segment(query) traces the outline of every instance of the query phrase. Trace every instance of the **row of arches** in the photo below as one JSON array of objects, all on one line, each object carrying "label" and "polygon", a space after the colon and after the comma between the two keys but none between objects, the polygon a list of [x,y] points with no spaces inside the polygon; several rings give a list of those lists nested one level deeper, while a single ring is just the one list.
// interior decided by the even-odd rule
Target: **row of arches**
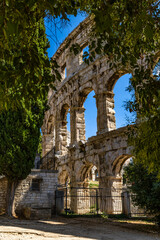
[{"label": "row of arches", "polygon": [[[47,125],[47,149],[45,149],[44,155],[55,145],[57,141],[63,142],[63,149],[57,146],[57,150],[66,150],[65,148],[75,141],[81,140],[86,141],[89,137],[94,136],[99,132],[106,126],[102,126],[102,121],[103,115],[108,114],[108,118],[110,122],[108,127],[108,131],[113,130],[117,127],[118,128],[126,125],[127,121],[126,122],[127,117],[131,117],[131,114],[128,114],[123,105],[125,100],[130,98],[130,96],[126,89],[129,85],[129,80],[132,74],[125,74],[117,80],[113,88],[113,94],[109,92],[111,95],[105,99],[100,99],[100,96],[97,97],[94,90],[90,87],[86,88],[79,94],[78,107],[74,108],[70,107],[68,103],[63,104],[61,108],[60,113],[57,120],[54,115],[50,115]],[[107,110],[100,106],[101,102],[107,99],[108,102]],[[56,130],[56,125],[60,128],[58,132]],[[96,113],[98,109],[100,113]],[[76,120],[76,127],[75,124],[75,118]],[[72,127],[72,132],[70,131]],[[105,110],[107,111],[105,114]],[[99,114],[99,116],[96,115]]]},{"label": "row of arches", "polygon": [[[98,162],[95,166],[95,164],[90,162],[86,162],[82,167],[76,170],[76,178],[81,186],[82,187],[99,187],[100,182],[99,181],[101,177],[101,175],[99,166]],[[125,186],[126,182],[125,183],[124,171],[125,167],[129,164],[133,162],[133,159],[131,155],[125,154],[127,155],[122,155],[115,159],[115,160],[112,164],[112,172],[114,177],[117,178],[121,178],[121,185]],[[72,177],[73,173],[71,172],[70,171],[69,167],[67,172],[67,169],[66,169],[60,172],[59,177],[59,183],[64,186],[71,186],[73,185],[72,181]]]}]

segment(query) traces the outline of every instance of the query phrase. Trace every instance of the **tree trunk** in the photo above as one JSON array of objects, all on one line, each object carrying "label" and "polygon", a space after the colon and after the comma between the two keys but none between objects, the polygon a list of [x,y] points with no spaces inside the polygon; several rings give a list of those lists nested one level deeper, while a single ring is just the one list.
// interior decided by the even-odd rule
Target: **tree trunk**
[{"label": "tree trunk", "polygon": [[15,191],[18,185],[18,181],[14,181],[8,180],[7,188],[6,203],[6,214],[11,217],[14,216],[15,216],[14,207],[14,199]]}]

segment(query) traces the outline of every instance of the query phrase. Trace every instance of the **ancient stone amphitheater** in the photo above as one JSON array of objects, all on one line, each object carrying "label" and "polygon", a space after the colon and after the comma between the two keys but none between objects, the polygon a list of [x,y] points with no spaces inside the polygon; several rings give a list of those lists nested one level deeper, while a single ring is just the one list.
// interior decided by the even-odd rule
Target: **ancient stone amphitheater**
[{"label": "ancient stone amphitheater", "polygon": [[[57,91],[49,90],[48,101],[50,108],[46,113],[42,128],[43,138],[42,142],[43,150],[43,156],[40,167],[43,169],[53,169],[58,170],[58,179],[60,184],[65,184],[69,181],[72,186],[81,187],[88,187],[88,176],[94,166],[98,172],[99,188],[115,189],[122,187],[122,178],[120,173],[123,165],[126,160],[131,157],[131,150],[127,143],[127,127],[116,129],[115,118],[113,89],[116,82],[123,74],[130,73],[132,69],[124,69],[119,65],[114,69],[109,67],[110,65],[107,60],[107,56],[96,56],[96,60],[88,65],[84,62],[82,57],[84,48],[89,44],[91,21],[87,18],[69,35],[61,45],[53,57],[59,64],[62,77],[61,82],[55,82]],[[85,118],[84,116],[85,110],[83,106],[88,94],[94,89],[97,109],[97,132],[96,136],[90,137],[86,142],[85,131]],[[76,43],[80,44],[82,51],[78,55],[74,55],[70,50],[71,46]],[[68,110],[70,113],[70,135],[67,130],[67,116]]]}]

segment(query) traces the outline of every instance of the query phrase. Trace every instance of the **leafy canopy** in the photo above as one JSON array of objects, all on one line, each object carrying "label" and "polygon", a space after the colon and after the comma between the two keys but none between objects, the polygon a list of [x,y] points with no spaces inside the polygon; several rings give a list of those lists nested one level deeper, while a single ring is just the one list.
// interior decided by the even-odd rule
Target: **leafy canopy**
[{"label": "leafy canopy", "polygon": [[154,51],[159,48],[160,39],[159,36],[159,1],[149,0],[133,1],[135,0],[105,0],[94,1],[92,0],[71,0],[73,1],[65,0],[39,0],[4,0],[0,2],[0,93],[0,102],[1,110],[10,106],[16,107],[19,103],[19,100],[24,96],[26,101],[38,97],[48,90],[49,86],[53,86],[55,78],[61,79],[57,69],[58,67],[56,63],[49,60],[46,50],[48,46],[44,45],[45,33],[45,29],[39,30],[39,26],[44,24],[43,19],[50,14],[53,18],[60,17],[66,20],[68,14],[76,15],[78,10],[87,12],[95,21],[93,32],[93,37],[90,46],[91,59],[95,57],[95,51],[99,53],[103,52],[111,58],[117,59],[121,59],[124,65],[130,60],[131,64],[135,64],[137,59],[141,56],[141,53],[146,53]]},{"label": "leafy canopy", "polygon": [[[160,151],[160,86],[159,75],[158,71],[160,62],[156,65],[155,70],[152,73],[151,69],[146,69],[142,67],[140,72],[137,71],[137,75],[132,78],[132,88],[136,89],[136,96],[134,100],[129,102],[127,108],[137,113],[137,117],[136,121],[137,125],[131,127],[131,130],[129,136],[129,144],[133,146],[133,156],[135,156],[134,162],[143,164],[143,166],[147,168],[149,172],[157,172],[157,177],[160,178],[160,161],[159,157]],[[141,83],[140,78],[141,72],[144,77],[144,81]]]},{"label": "leafy canopy", "polygon": [[132,198],[135,204],[141,208],[146,210],[146,212],[153,214],[157,217],[157,218],[160,223],[160,197],[159,199],[160,193],[160,182],[157,178],[157,172],[155,172],[149,173],[147,167],[144,167],[143,164],[139,163],[132,163],[125,167],[125,176],[127,180],[127,183],[131,192],[133,193]]}]

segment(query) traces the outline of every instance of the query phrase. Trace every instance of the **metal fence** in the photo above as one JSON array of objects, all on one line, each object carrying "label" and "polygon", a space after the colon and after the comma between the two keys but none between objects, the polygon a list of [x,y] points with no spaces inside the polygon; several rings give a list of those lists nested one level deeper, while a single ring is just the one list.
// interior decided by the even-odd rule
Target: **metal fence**
[{"label": "metal fence", "polygon": [[132,194],[129,194],[130,209],[130,216],[133,217],[146,217],[147,214],[145,210],[135,205],[135,204],[133,200],[133,198],[137,195]]},{"label": "metal fence", "polygon": [[55,196],[56,208],[56,212],[59,213],[64,212],[67,214],[73,213],[80,214],[92,214],[96,215],[101,214],[104,212],[108,214],[125,214],[129,216],[144,216],[145,214],[144,210],[140,209],[139,208],[134,206],[132,202],[131,197],[128,192],[124,192],[120,189],[112,190],[112,193],[109,189],[101,188],[88,188],[66,187],[62,187],[57,189]]},{"label": "metal fence", "polygon": [[40,159],[40,167],[41,169],[54,170],[55,168],[55,147],[53,147],[44,157]]}]

